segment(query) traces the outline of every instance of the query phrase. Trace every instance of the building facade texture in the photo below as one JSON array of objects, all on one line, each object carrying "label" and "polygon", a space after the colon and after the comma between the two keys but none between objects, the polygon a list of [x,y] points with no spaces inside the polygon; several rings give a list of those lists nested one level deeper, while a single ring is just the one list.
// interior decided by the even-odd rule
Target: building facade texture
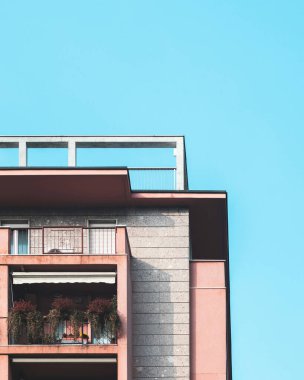
[{"label": "building facade texture", "polygon": [[[227,222],[227,197],[225,192],[191,192],[186,189],[165,191],[135,191],[131,189],[128,170],[92,169],[63,169],[8,168],[0,170],[1,191],[0,232],[0,380],[73,379],[100,379],[139,380],[143,379],[218,380],[231,379],[229,285]],[[117,298],[117,307],[121,325],[116,341],[93,338],[92,327],[87,327],[89,342],[73,337],[68,343],[66,321],[60,336],[57,328],[57,342],[47,343],[43,340],[34,343],[27,341],[16,342],[10,336],[8,324],[15,303],[23,299],[30,299],[43,311],[44,288],[57,296],[73,296],[85,292],[93,299],[105,294],[108,298],[114,294]],[[65,284],[64,276],[79,279]],[[93,281],[87,280],[81,280],[82,276],[95,277]],[[111,283],[106,279],[114,273],[115,278]]]}]

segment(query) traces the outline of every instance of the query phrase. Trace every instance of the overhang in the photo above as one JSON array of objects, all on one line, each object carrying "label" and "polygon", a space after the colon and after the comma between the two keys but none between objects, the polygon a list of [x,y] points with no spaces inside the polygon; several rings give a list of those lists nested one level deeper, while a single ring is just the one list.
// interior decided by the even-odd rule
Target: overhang
[{"label": "overhang", "polygon": [[84,357],[72,358],[69,357],[65,358],[49,358],[51,357],[37,358],[34,357],[30,358],[12,358],[12,362],[15,363],[117,363],[117,359],[115,358],[111,358],[107,357],[103,358],[82,358]]},{"label": "overhang", "polygon": [[64,169],[26,168],[2,169],[0,171],[0,208],[64,207],[69,208],[116,206],[186,206],[203,199],[226,199],[226,192],[202,191],[131,191],[128,168],[106,168],[98,169],[88,168],[84,169],[74,168]]},{"label": "overhang", "polygon": [[11,214],[14,210],[18,215],[21,209],[59,209],[86,210],[110,207],[119,207],[123,208],[130,207],[162,207],[187,208],[190,212],[190,227],[192,258],[199,256],[203,250],[205,259],[226,259],[228,255],[227,232],[227,195],[225,191],[131,191],[128,168],[71,168],[67,169],[53,168],[1,168],[0,173],[0,208],[4,214],[7,209]]}]

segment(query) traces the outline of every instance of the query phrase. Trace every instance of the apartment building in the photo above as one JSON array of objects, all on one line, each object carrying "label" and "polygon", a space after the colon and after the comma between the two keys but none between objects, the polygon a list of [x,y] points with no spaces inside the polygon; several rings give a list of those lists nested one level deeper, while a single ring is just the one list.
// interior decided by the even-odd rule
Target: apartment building
[{"label": "apartment building", "polygon": [[[162,380],[231,380],[228,240],[227,227],[227,194],[223,191],[192,191],[188,189],[186,156],[184,137],[178,136],[1,136],[0,149],[17,148],[19,153],[19,167],[0,167],[0,380]],[[92,148],[167,148],[175,150],[176,164],[173,168],[143,168],[113,167],[77,167],[77,149]],[[27,165],[28,150],[37,148],[67,148],[68,167],[33,167]]]}]

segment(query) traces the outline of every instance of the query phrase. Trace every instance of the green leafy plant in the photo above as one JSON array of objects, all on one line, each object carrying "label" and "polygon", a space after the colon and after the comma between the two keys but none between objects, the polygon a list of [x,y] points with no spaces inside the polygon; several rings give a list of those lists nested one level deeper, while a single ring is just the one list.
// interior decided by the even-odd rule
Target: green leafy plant
[{"label": "green leafy plant", "polygon": [[118,334],[120,330],[121,326],[121,321],[118,314],[117,309],[117,296],[114,296],[111,301],[110,306],[107,313],[105,317],[105,327],[110,334],[112,338],[115,338]]},{"label": "green leafy plant", "polygon": [[76,308],[75,302],[70,298],[68,297],[63,297],[59,296],[54,299],[52,303],[52,309],[53,309],[57,310],[60,314],[61,318],[65,320],[69,319],[71,315],[74,311]]},{"label": "green leafy plant", "polygon": [[26,328],[27,338],[29,343],[40,343],[42,340],[44,334],[44,330],[43,317],[40,311],[34,310],[29,312],[28,312],[26,316]]},{"label": "green leafy plant", "polygon": [[61,316],[60,311],[56,309],[51,309],[47,315],[46,318],[46,320],[49,326],[49,333],[47,334],[47,338],[48,340],[52,340],[53,344],[56,340],[56,332],[60,322]]},{"label": "green leafy plant", "polygon": [[75,339],[79,338],[80,334],[80,330],[85,319],[85,315],[82,311],[75,309],[71,315],[71,319],[70,317],[72,329]]},{"label": "green leafy plant", "polygon": [[86,315],[87,315],[87,319],[88,319],[94,332],[95,337],[100,340],[101,335],[104,330],[105,326],[106,316],[108,312],[111,305],[111,301],[108,299],[102,298],[100,297],[93,300],[89,303]]},{"label": "green leafy plant", "polygon": [[[13,306],[9,312],[8,319],[8,329],[15,343],[20,340],[21,336],[25,334],[28,324],[31,325],[31,317],[36,311],[36,307],[30,301],[21,300],[15,301]],[[30,315],[30,317],[27,316]]]}]

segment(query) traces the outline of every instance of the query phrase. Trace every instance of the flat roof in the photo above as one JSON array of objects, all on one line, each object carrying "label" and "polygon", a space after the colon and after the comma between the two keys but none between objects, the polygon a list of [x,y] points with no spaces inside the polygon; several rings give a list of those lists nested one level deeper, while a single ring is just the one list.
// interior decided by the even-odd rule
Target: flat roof
[{"label": "flat roof", "polygon": [[144,206],[149,205],[158,206],[187,206],[200,199],[226,199],[226,191],[131,191],[129,173],[127,168],[118,167],[116,168],[0,168],[0,207],[10,207],[76,207],[121,206]]},{"label": "flat roof", "polygon": [[190,232],[192,247],[192,258],[203,250],[206,259],[224,259],[228,258],[227,213],[227,193],[223,191],[131,191],[128,168],[15,168],[0,169],[0,211],[27,209],[57,209],[62,208],[74,210],[88,208],[95,209],[109,207],[183,207],[189,208],[190,226]]}]

